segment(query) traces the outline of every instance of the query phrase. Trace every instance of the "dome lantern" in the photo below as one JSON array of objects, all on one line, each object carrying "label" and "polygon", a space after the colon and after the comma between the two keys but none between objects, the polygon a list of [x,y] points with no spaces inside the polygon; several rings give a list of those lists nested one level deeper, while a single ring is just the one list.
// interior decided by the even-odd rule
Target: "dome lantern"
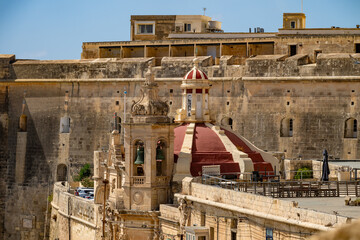
[{"label": "dome lantern", "polygon": [[196,57],[193,61],[195,66],[185,75],[181,85],[181,88],[183,92],[182,97],[182,108],[177,110],[177,113],[175,121],[178,122],[209,122],[210,120],[208,105],[209,95],[209,88],[210,90],[209,80],[207,76],[203,71],[198,68],[198,60]]}]

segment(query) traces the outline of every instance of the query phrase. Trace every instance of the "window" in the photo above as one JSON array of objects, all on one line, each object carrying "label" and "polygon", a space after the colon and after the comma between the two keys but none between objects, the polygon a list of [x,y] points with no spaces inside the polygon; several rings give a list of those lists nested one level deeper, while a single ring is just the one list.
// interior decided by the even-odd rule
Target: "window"
[{"label": "window", "polygon": [[296,27],[296,22],[295,21],[291,21],[290,24],[290,28],[295,29]]},{"label": "window", "polygon": [[280,137],[292,137],[293,135],[293,119],[289,118],[285,118],[281,120],[280,133]]},{"label": "window", "polygon": [[138,25],[138,34],[152,34],[153,32],[153,25]]},{"label": "window", "polygon": [[155,32],[155,22],[151,21],[147,21],[143,22],[136,22],[135,27],[135,34],[154,34]]},{"label": "window", "polygon": [[357,120],[353,118],[350,118],[345,121],[345,130],[344,137],[347,138],[357,138]]},{"label": "window", "polygon": [[191,24],[186,24],[185,22],[184,27],[184,31],[187,32],[191,31]]},{"label": "window", "polygon": [[273,229],[269,228],[266,228],[266,240],[273,240]]}]

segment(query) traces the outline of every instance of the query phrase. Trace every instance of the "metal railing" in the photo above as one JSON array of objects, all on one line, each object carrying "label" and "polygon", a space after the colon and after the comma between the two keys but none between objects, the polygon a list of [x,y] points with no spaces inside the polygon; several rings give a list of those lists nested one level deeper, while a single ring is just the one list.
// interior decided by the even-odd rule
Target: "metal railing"
[{"label": "metal railing", "polygon": [[219,177],[207,175],[203,174],[201,180],[202,184],[211,185],[236,191],[244,192],[277,198],[313,197],[326,197],[355,196],[360,196],[360,181],[329,181],[325,182],[321,181],[298,181],[276,182],[256,182],[248,181],[230,180]]}]

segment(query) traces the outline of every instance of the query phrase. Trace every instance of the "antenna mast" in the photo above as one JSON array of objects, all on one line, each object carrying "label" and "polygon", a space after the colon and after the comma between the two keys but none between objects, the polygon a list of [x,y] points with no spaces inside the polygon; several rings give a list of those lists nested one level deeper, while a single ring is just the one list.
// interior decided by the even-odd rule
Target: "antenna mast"
[{"label": "antenna mast", "polygon": [[301,13],[303,13],[303,0],[301,0]]},{"label": "antenna mast", "polygon": [[203,8],[204,14],[205,17],[205,13],[207,9],[205,8]]}]

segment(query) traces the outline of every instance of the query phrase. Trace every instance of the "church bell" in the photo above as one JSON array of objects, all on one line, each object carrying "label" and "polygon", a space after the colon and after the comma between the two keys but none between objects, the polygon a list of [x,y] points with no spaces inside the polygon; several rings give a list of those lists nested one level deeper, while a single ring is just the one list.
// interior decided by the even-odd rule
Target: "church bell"
[{"label": "church bell", "polygon": [[156,161],[161,161],[165,160],[165,156],[163,155],[163,151],[159,146],[156,150]]},{"label": "church bell", "polygon": [[144,148],[143,146],[139,146],[139,148],[137,150],[137,156],[135,161],[134,164],[144,164]]}]

